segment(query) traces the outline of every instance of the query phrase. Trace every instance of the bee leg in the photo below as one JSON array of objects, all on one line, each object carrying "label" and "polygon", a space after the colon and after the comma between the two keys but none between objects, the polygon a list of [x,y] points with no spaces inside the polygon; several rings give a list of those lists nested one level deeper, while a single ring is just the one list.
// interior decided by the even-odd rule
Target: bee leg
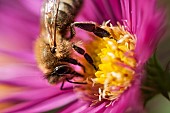
[{"label": "bee leg", "polygon": [[[88,84],[85,82],[74,82],[70,80],[74,77],[71,78],[67,78],[64,80],[63,81],[61,85],[60,90],[65,90],[74,89],[72,87],[68,87],[64,88],[64,86],[65,80],[70,83],[79,84]],[[82,77],[84,76],[74,71],[73,74],[76,74],[74,75]]]},{"label": "bee leg", "polygon": [[85,72],[85,67],[75,59],[71,58],[66,58],[68,59],[63,59],[63,61],[76,65],[77,65],[83,68],[84,74]]},{"label": "bee leg", "polygon": [[97,69],[95,65],[94,66],[93,60],[88,53],[84,52],[86,51],[81,48],[75,45],[73,45],[73,49],[77,52],[82,55],[84,55],[84,59],[85,58],[87,62],[93,66],[96,71]]},{"label": "bee leg", "polygon": [[64,79],[61,85],[60,90],[70,90],[74,88],[72,87],[64,87],[65,80]]},{"label": "bee leg", "polygon": [[74,37],[75,33],[75,31],[74,26],[82,29],[87,31],[92,32],[97,36],[102,38],[105,37],[109,37],[110,35],[110,33],[104,29],[103,29],[96,25],[96,23],[92,22],[75,22],[70,25],[71,33],[71,37]]},{"label": "bee leg", "polygon": [[65,81],[64,79],[60,88],[60,90],[65,90],[74,89],[71,87],[64,88],[64,85]]},{"label": "bee leg", "polygon": [[75,29],[71,23],[70,28],[70,37],[68,39],[70,40],[74,37],[76,33],[75,34]]},{"label": "bee leg", "polygon": [[88,84],[85,82],[75,82],[71,81],[71,79],[66,78],[66,81],[70,83],[79,84]]}]

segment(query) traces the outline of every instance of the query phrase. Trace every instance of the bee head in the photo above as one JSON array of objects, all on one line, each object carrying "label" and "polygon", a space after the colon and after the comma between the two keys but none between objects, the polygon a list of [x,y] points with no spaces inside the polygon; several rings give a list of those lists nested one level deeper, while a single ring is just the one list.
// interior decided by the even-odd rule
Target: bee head
[{"label": "bee head", "polygon": [[52,72],[47,78],[49,83],[54,84],[62,80],[67,76],[64,75],[69,74],[70,74],[70,73],[72,69],[67,65],[58,65],[60,66],[56,66]]}]

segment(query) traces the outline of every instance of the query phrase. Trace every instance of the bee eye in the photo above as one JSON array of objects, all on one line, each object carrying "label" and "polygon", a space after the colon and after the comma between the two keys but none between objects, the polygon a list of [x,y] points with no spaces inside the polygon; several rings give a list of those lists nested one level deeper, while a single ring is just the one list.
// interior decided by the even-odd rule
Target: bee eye
[{"label": "bee eye", "polygon": [[53,75],[58,75],[69,74],[71,70],[71,68],[69,66],[65,65],[60,65],[62,66],[57,66],[54,70],[52,74]]}]

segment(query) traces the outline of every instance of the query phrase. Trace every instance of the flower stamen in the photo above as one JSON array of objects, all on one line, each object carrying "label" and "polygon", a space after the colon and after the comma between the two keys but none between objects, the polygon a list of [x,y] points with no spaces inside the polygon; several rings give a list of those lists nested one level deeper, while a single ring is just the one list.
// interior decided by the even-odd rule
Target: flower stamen
[{"label": "flower stamen", "polygon": [[[111,103],[115,100],[119,98],[121,94],[123,94],[131,85],[135,77],[135,72],[136,62],[137,62],[135,58],[134,52],[136,41],[136,37],[128,32],[125,28],[118,23],[117,27],[112,25],[111,23],[109,27],[108,24],[110,22],[106,22],[100,27],[108,31],[111,35],[110,37],[98,38],[100,37],[95,37],[95,40],[90,44],[89,50],[87,46],[87,51],[91,54],[95,64],[98,68],[98,70],[94,72],[95,71],[88,71],[90,72],[86,76],[92,82],[88,82],[89,87],[87,87],[82,90],[87,89],[88,91],[90,86],[92,90],[90,91],[93,96],[97,96],[98,97],[98,101],[107,100],[111,101]],[[93,45],[93,50],[90,49]]]}]

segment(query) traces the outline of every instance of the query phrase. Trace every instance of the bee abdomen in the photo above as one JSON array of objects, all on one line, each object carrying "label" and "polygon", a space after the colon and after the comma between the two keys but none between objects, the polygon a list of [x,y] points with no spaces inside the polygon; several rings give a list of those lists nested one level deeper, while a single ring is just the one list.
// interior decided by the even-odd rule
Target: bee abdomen
[{"label": "bee abdomen", "polygon": [[60,0],[59,9],[60,10],[61,10],[67,13],[73,13],[71,14],[76,15],[83,3],[83,0]]},{"label": "bee abdomen", "polygon": [[82,5],[83,0],[60,0],[58,12],[57,19],[57,24],[59,28],[60,26],[60,30],[63,30],[64,29],[73,22],[76,15],[80,9],[80,8]]}]

